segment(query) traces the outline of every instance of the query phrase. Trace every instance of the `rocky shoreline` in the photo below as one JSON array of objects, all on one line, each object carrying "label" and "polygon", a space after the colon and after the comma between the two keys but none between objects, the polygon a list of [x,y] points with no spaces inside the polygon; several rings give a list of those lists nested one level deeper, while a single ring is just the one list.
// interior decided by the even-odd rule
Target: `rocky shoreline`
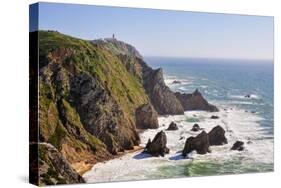
[{"label": "rocky shoreline", "polygon": [[[158,115],[180,115],[189,110],[202,110],[210,112],[217,112],[218,108],[208,102],[197,89],[192,94],[175,93],[165,84],[162,69],[153,69],[146,64],[137,50],[132,46],[116,39],[109,39],[89,41],[78,39],[53,31],[39,31],[39,48],[40,53],[39,64],[39,124],[40,128],[38,144],[47,143],[56,149],[65,163],[66,170],[70,166],[74,177],[84,172],[96,163],[109,160],[131,151],[140,144],[139,130],[154,129],[159,128]],[[46,148],[40,158],[45,166],[46,176],[40,177],[39,184],[45,185],[64,183],[82,182],[84,180],[70,178],[53,166],[50,150]],[[163,155],[169,151],[163,144],[159,151],[154,142],[160,143],[165,142],[162,132],[146,149],[155,155]],[[37,32],[32,32],[31,37],[38,34]],[[44,167],[39,164],[39,170]],[[57,174],[54,178],[52,174]]]}]

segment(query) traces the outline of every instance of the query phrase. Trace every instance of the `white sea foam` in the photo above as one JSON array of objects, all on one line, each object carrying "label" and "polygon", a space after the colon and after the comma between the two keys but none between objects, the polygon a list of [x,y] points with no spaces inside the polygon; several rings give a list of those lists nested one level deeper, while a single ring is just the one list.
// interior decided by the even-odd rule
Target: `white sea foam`
[{"label": "white sea foam", "polygon": [[249,99],[260,99],[260,96],[259,96],[255,94],[248,94],[251,96],[249,98],[245,97],[247,95],[229,95],[230,98],[237,99],[246,99],[244,100]]},{"label": "white sea foam", "polygon": [[[246,166],[252,163],[260,163],[273,164],[273,139],[268,139],[266,135],[266,130],[261,127],[258,122],[264,119],[257,114],[247,113],[243,110],[230,106],[220,106],[220,112],[210,113],[202,111],[189,111],[182,115],[159,117],[159,123],[160,127],[157,129],[150,129],[145,131],[140,135],[141,139],[141,145],[144,146],[149,138],[153,139],[156,133],[162,130],[166,130],[169,124],[173,121],[178,124],[179,130],[173,131],[165,131],[167,136],[167,147],[170,148],[170,154],[157,158],[140,152],[140,151],[128,154],[120,158],[111,160],[104,163],[98,163],[88,172],[83,176],[87,182],[96,182],[121,181],[147,179],[153,177],[153,174],[161,173],[158,168],[172,165],[176,168],[181,165],[190,163],[192,160],[201,161],[217,161],[221,162],[226,161],[230,161],[236,158],[240,160]],[[189,155],[190,159],[182,159],[180,151],[183,149],[186,138],[190,136],[196,136],[198,133],[190,131],[194,123],[194,122],[189,121],[190,119],[199,121],[198,124],[208,132],[217,125],[221,125],[226,131],[226,136],[228,139],[228,144],[221,146],[212,146],[211,148],[212,152],[205,155],[199,155],[194,152]],[[235,151],[229,151],[233,143],[238,140],[245,142],[245,150],[241,152]],[[220,119],[210,119],[210,115],[218,115]],[[185,139],[179,139],[183,137]]]}]

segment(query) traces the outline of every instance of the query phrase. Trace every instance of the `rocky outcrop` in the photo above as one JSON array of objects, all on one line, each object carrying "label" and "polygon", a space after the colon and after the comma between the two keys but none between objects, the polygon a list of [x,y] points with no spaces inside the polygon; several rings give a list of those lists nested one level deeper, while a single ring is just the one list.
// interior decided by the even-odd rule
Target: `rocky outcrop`
[{"label": "rocky outcrop", "polygon": [[243,151],[244,149],[244,142],[240,141],[236,141],[231,148],[231,150]]},{"label": "rocky outcrop", "polygon": [[194,124],[191,130],[192,131],[196,132],[201,130],[200,126],[198,124]]},{"label": "rocky outcrop", "polygon": [[213,105],[208,103],[206,99],[204,99],[204,98],[200,92],[196,89],[192,94],[188,94],[177,92],[176,91],[175,95],[181,103],[185,111],[192,110],[201,110],[213,112],[217,112],[218,110],[218,108],[217,107]]},{"label": "rocky outcrop", "polygon": [[227,142],[227,138],[225,136],[225,131],[222,127],[218,125],[219,126],[214,127],[208,134],[210,146],[217,145],[221,145],[229,143]]},{"label": "rocky outcrop", "polygon": [[138,108],[137,107],[136,114],[136,124],[137,128],[142,129],[155,129],[159,127],[158,120],[158,115],[153,106],[149,103],[147,104],[145,104]]},{"label": "rocky outcrop", "polygon": [[178,130],[178,127],[176,123],[172,122],[168,125],[170,126],[166,129],[169,130]]},{"label": "rocky outcrop", "polygon": [[213,115],[209,118],[214,119],[219,119],[219,116]]},{"label": "rocky outcrop", "polygon": [[208,134],[204,131],[203,130],[200,134],[195,137],[190,137],[186,139],[185,145],[183,150],[182,153],[182,154],[185,158],[190,152],[195,151],[199,154],[207,154],[205,153],[209,152],[209,141]]},{"label": "rocky outcrop", "polygon": [[39,155],[39,175],[40,173],[39,184],[41,186],[46,185],[67,184],[79,183],[83,183],[85,182],[83,178],[74,170],[68,162],[63,156],[55,147],[48,143],[32,143],[30,147],[34,147],[34,149],[38,149]]},{"label": "rocky outcrop", "polygon": [[160,69],[154,70],[148,70],[143,74],[144,82],[144,86],[149,97],[151,102],[155,108],[159,115],[170,115],[183,114],[184,110],[180,102],[176,97],[172,91],[166,86],[163,77],[163,71],[160,67]]},{"label": "rocky outcrop", "polygon": [[144,151],[154,156],[161,156],[163,157],[164,155],[169,153],[169,148],[166,147],[167,142],[167,138],[165,132],[161,131],[160,132],[159,131],[151,142],[150,138],[147,143]]}]

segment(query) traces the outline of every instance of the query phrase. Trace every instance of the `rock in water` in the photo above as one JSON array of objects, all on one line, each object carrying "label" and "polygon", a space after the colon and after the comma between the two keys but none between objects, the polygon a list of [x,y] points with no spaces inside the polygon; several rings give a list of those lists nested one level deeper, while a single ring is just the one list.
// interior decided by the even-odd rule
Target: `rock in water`
[{"label": "rock in water", "polygon": [[191,130],[192,131],[196,132],[202,129],[200,127],[198,124],[194,124]]},{"label": "rock in water", "polygon": [[169,153],[169,148],[166,147],[167,142],[167,138],[165,132],[161,131],[157,133],[152,142],[151,141],[150,139],[149,139],[144,151],[154,156],[164,156],[164,155]]},{"label": "rock in water", "polygon": [[178,99],[181,103],[185,111],[192,110],[202,110],[206,111],[215,112],[219,111],[217,107],[213,105],[208,103],[206,99],[204,99],[204,98],[200,92],[196,89],[192,94],[188,94],[177,92],[175,94]]},{"label": "rock in water", "polygon": [[168,130],[178,130],[178,127],[176,123],[173,122],[172,121],[167,129]]},{"label": "rock in water", "polygon": [[214,119],[219,119],[219,116],[213,115],[209,118]]},{"label": "rock in water", "polygon": [[233,145],[231,149],[232,150],[236,150],[240,151],[244,150],[244,142],[240,141],[236,141]]},{"label": "rock in water", "polygon": [[149,103],[147,104],[145,104],[138,108],[137,107],[136,114],[136,124],[137,128],[142,129],[155,129],[159,127],[158,120],[158,115],[153,106]]},{"label": "rock in water", "polygon": [[250,98],[251,96],[252,95],[249,94],[245,95],[245,98]]},{"label": "rock in water", "polygon": [[205,153],[209,152],[209,141],[208,134],[204,131],[195,137],[191,137],[187,138],[185,144],[184,148],[182,152],[182,155],[185,157],[191,152],[195,150],[198,154],[207,154]]},{"label": "rock in water", "polygon": [[68,162],[62,155],[55,147],[48,143],[32,143],[31,142],[30,147],[34,147],[35,152],[38,148],[39,154],[39,172],[40,176],[39,183],[40,186],[47,185],[64,184],[83,183],[85,182],[83,178],[72,168]]},{"label": "rock in water", "polygon": [[174,84],[181,84],[181,82],[177,80],[175,80],[171,83]]},{"label": "rock in water", "polygon": [[225,136],[225,131],[222,127],[218,125],[218,126],[215,127],[208,133],[210,146],[215,145],[221,145],[229,143],[227,142],[227,138]]}]

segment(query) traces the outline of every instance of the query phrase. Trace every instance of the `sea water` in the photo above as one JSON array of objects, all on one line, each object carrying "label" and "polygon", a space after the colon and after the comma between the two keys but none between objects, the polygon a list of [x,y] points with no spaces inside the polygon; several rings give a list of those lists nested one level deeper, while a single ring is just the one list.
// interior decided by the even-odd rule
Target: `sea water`
[{"label": "sea water", "polygon": [[[274,131],[273,114],[273,61],[245,60],[203,59],[167,58],[152,57],[148,57],[144,59],[153,68],[162,68],[164,72],[165,83],[174,91],[178,91],[184,93],[191,93],[197,88],[209,102],[217,106],[220,111],[212,113],[201,111],[188,111],[183,115],[167,116],[159,117],[159,128],[146,130],[140,135],[141,139],[141,145],[144,146],[149,138],[153,139],[156,133],[167,128],[169,124],[173,121],[178,124],[179,130],[173,131],[165,131],[167,136],[167,147],[170,148],[170,153],[164,157],[153,157],[140,151],[127,154],[119,158],[102,163],[97,164],[83,176],[87,182],[100,182],[168,178],[213,175],[265,172],[273,171],[274,166],[273,153],[273,135]],[[195,152],[190,153],[185,160],[181,155],[181,150],[183,149],[186,138],[190,136],[195,136],[200,133],[190,131],[195,122],[207,132],[217,125],[222,126],[226,131],[226,136],[228,140],[228,144],[221,146],[214,146],[210,147],[211,153],[200,155]],[[230,150],[231,146],[238,140],[245,142],[245,151],[234,151]],[[220,117],[219,119],[211,119],[210,115],[216,115]],[[176,80],[181,83],[173,83]],[[244,97],[249,94],[251,97]]]}]

